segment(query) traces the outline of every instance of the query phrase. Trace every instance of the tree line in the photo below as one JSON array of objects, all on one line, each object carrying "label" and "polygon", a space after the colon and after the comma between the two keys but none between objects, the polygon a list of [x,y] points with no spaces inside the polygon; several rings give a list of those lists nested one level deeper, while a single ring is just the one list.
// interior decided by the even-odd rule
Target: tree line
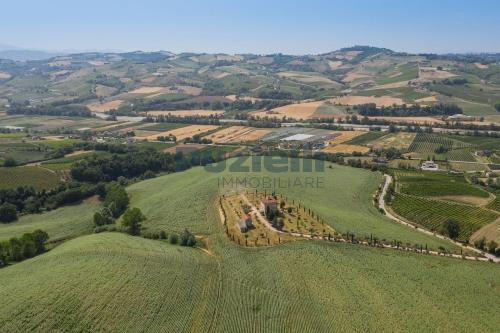
[{"label": "tree line", "polygon": [[46,250],[45,244],[49,238],[48,234],[41,230],[36,230],[31,233],[25,233],[21,238],[12,238],[7,241],[0,242],[0,267],[6,266],[10,262],[17,262],[28,259],[45,252]]}]

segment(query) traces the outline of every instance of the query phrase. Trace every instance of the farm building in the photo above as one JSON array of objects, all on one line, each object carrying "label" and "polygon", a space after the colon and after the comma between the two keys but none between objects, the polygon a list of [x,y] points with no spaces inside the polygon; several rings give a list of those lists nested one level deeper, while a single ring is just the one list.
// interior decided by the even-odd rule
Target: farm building
[{"label": "farm building", "polygon": [[266,197],[261,203],[261,207],[260,208],[261,212],[265,213],[267,217],[268,214],[274,214],[277,212],[278,208],[278,204],[275,198],[271,196]]},{"label": "farm building", "polygon": [[438,164],[432,161],[426,161],[422,164],[421,168],[422,170],[429,171],[438,171],[439,169]]},{"label": "farm building", "polygon": [[238,223],[238,227],[239,227],[241,232],[246,232],[251,228],[253,227],[252,218],[250,214],[246,214],[243,218],[239,219],[237,223]]}]

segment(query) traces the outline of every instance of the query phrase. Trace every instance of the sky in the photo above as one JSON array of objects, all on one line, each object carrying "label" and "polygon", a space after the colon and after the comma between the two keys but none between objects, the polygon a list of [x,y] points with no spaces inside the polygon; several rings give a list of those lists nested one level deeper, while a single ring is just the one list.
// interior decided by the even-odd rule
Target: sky
[{"label": "sky", "polygon": [[414,53],[425,52],[433,53],[464,52],[500,52],[500,0],[310,0],[306,1],[288,0],[249,0],[245,1],[229,0],[120,0],[116,1],[102,0],[21,0],[11,1],[3,0],[0,5],[2,14],[0,21],[0,44],[30,49],[61,51],[111,50],[122,51],[142,50],[146,51],[165,50],[175,52],[240,53],[256,53],[317,54],[355,45],[367,45],[390,48],[394,50]]}]

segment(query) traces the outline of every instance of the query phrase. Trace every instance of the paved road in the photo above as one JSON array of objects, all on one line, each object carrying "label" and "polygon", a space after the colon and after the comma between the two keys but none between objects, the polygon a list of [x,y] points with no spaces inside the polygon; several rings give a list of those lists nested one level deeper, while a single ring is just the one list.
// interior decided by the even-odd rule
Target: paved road
[{"label": "paved road", "polygon": [[[446,240],[464,249],[472,251],[478,253],[486,258],[465,257],[466,259],[475,260],[479,260],[486,261],[491,260],[496,263],[500,263],[500,258],[482,251],[473,247],[465,245],[461,243],[455,241],[447,237],[440,235],[419,227],[415,229],[415,226],[405,221],[394,215],[386,209],[385,200],[385,196],[389,187],[392,182],[392,176],[385,174],[385,181],[381,195],[379,197],[379,207],[384,211],[386,216],[394,221],[404,225],[428,235],[433,236],[440,239]],[[459,255],[450,255],[458,258],[462,257]]]}]

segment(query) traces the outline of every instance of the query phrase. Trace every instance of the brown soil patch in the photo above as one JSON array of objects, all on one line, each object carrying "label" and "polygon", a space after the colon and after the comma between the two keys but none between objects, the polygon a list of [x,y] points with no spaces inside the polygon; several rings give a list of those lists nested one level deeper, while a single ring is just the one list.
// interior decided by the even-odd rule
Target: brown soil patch
[{"label": "brown soil patch", "polygon": [[138,88],[129,92],[131,94],[152,94],[161,92],[166,88],[164,87],[142,87]]},{"label": "brown soil patch", "polygon": [[107,97],[112,95],[118,90],[115,88],[102,85],[97,85],[95,89],[95,92],[98,97]]},{"label": "brown soil patch", "polygon": [[490,66],[479,63],[475,63],[475,66],[480,69],[488,69],[489,67]]},{"label": "brown soil patch", "polygon": [[11,75],[7,73],[3,72],[0,72],[0,79],[10,79],[11,77]]},{"label": "brown soil patch", "polygon": [[353,152],[365,153],[369,152],[370,149],[367,147],[356,145],[343,144],[339,144],[334,146],[329,146],[325,148],[321,151],[331,153],[355,153]]},{"label": "brown soil patch", "polygon": [[442,79],[456,76],[455,74],[432,67],[420,67],[420,69],[419,78],[426,79]]},{"label": "brown soil patch", "polygon": [[252,63],[254,63],[262,65],[268,65],[273,63],[274,62],[274,58],[272,57],[260,57],[250,61]]},{"label": "brown soil patch", "polygon": [[242,142],[255,141],[259,139],[272,132],[272,130],[266,129],[258,129],[250,127],[240,126],[233,126],[228,128],[225,128],[210,135],[206,137],[216,143],[229,143]]},{"label": "brown soil patch", "polygon": [[483,237],[485,237],[488,241],[493,240],[500,244],[500,219],[499,217],[496,221],[485,226],[476,231],[471,237],[471,242],[472,242]]},{"label": "brown soil patch", "polygon": [[292,104],[270,110],[271,111],[258,111],[251,114],[261,117],[274,117],[281,118],[284,116],[295,119],[308,119],[313,118],[314,114],[320,105],[321,106],[324,102],[322,101],[315,101],[317,102],[312,102]]},{"label": "brown soil patch", "polygon": [[397,132],[399,133],[392,134],[392,133],[382,137],[375,141],[368,146],[378,149],[383,148],[388,148],[405,149],[409,148],[415,137],[416,133]]},{"label": "brown soil patch", "polygon": [[341,65],[342,67],[342,61],[328,61],[328,64],[331,70],[335,70],[339,68]]},{"label": "brown soil patch", "polygon": [[367,74],[355,72],[350,72],[352,73],[348,73],[343,79],[344,82],[352,82],[358,79],[371,79],[371,76]]},{"label": "brown soil patch", "polygon": [[113,100],[115,101],[110,101],[102,104],[96,103],[98,104],[90,104],[86,106],[93,112],[102,113],[115,109],[118,109],[122,103],[124,101],[122,100]]},{"label": "brown soil patch", "polygon": [[434,198],[442,200],[450,201],[468,204],[476,206],[479,206],[487,204],[490,200],[490,198],[484,198],[472,196],[456,195],[450,195],[448,196],[442,196],[434,197]]},{"label": "brown soil patch", "polygon": [[403,100],[399,98],[388,96],[374,97],[376,96],[344,96],[342,97],[338,97],[330,100],[333,104],[350,105],[358,105],[371,103],[375,103],[378,107],[387,106],[392,106],[393,104],[400,105],[405,104]]},{"label": "brown soil patch", "polygon": [[81,151],[75,151],[69,154],[66,154],[65,157],[77,156],[85,154],[89,154],[93,152],[94,151],[79,150]]},{"label": "brown soil patch", "polygon": [[426,97],[419,99],[415,100],[416,103],[420,103],[433,102],[438,102],[438,101],[436,97],[437,96],[428,96],[430,97]]},{"label": "brown soil patch", "polygon": [[163,111],[148,111],[147,114],[150,115],[155,116],[162,115],[167,116],[167,115],[184,117],[191,116],[204,116],[219,115],[224,114],[224,110],[203,110],[199,109],[201,110],[185,110]]},{"label": "brown soil patch", "polygon": [[333,132],[333,134],[339,134],[334,138],[328,141],[330,145],[340,144],[351,140],[357,137],[367,133],[368,132],[362,131],[335,131],[337,132]]},{"label": "brown soil patch", "polygon": [[156,133],[152,135],[141,137],[135,137],[138,139],[156,140],[160,136],[167,136],[171,135],[175,136],[178,140],[182,140],[186,138],[191,137],[197,134],[200,135],[206,132],[217,129],[219,126],[209,125],[192,125],[184,127],[164,132]]},{"label": "brown soil patch", "polygon": [[338,85],[338,83],[333,81],[328,78],[318,75],[310,75],[298,73],[290,72],[281,72],[277,74],[278,76],[296,80],[305,83],[325,83]]},{"label": "brown soil patch", "polygon": [[165,149],[163,152],[175,154],[179,152],[181,152],[184,154],[190,153],[198,150],[204,147],[204,145],[198,144],[181,144]]}]

